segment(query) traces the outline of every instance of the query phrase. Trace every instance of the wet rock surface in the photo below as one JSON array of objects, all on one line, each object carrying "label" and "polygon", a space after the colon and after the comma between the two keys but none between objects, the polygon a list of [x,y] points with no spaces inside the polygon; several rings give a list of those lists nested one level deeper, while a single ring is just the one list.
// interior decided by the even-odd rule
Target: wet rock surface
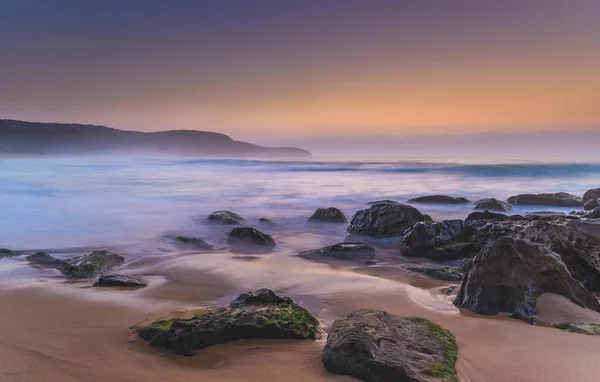
[{"label": "wet rock surface", "polygon": [[113,266],[123,265],[124,261],[124,257],[118,254],[104,250],[99,250],[87,255],[68,260],[59,269],[68,279],[85,278],[94,278],[100,276],[108,269]]},{"label": "wet rock surface", "polygon": [[407,257],[421,257],[436,260],[452,259],[462,257],[470,251],[471,242],[469,240],[471,232],[465,228],[464,220],[446,220],[438,223],[430,222],[418,222],[407,231],[405,233],[400,244],[400,255]]},{"label": "wet rock surface", "polygon": [[9,249],[4,248],[0,248],[0,259],[2,258],[9,257],[13,257],[18,255],[18,253]]},{"label": "wet rock surface", "polygon": [[421,221],[432,221],[430,217],[421,213],[419,210],[411,206],[398,203],[381,202],[370,205],[368,209],[359,210],[353,217],[347,230],[350,234],[358,236],[368,236],[376,238],[399,237],[403,235],[405,231]]},{"label": "wet rock surface", "polygon": [[209,244],[205,241],[199,238],[192,237],[188,236],[177,236],[173,238],[175,245],[182,247],[197,249],[203,249],[208,250],[213,249],[213,246]]},{"label": "wet rock surface", "polygon": [[221,224],[226,225],[239,225],[243,224],[244,220],[241,216],[235,213],[228,211],[215,211],[207,217],[207,220],[213,223]]},{"label": "wet rock surface", "polygon": [[600,199],[592,199],[585,202],[584,206],[584,210],[587,211],[592,210],[595,208],[600,206]]},{"label": "wet rock surface", "polygon": [[137,276],[131,276],[115,274],[110,275],[104,275],[99,278],[93,285],[95,287],[131,287],[138,288],[147,286],[148,282],[144,278]]},{"label": "wet rock surface", "polygon": [[480,199],[474,202],[474,209],[479,210],[505,211],[511,211],[514,209],[507,203],[494,198],[483,198],[485,199]]},{"label": "wet rock surface", "polygon": [[510,204],[519,205],[536,205],[559,206],[572,207],[583,206],[583,202],[581,198],[571,194],[563,192],[558,192],[556,193],[526,194],[521,194],[509,197],[506,201]]},{"label": "wet rock surface", "polygon": [[374,259],[376,251],[372,246],[362,243],[356,243],[347,242],[341,243],[315,250],[304,251],[298,254],[297,256],[313,260],[334,259],[363,262]]},{"label": "wet rock surface", "polygon": [[250,245],[270,248],[275,247],[276,243],[272,238],[272,237],[254,228],[250,227],[241,227],[239,228],[234,228],[229,234],[227,241],[228,244],[234,246],[239,246]]},{"label": "wet rock surface", "polygon": [[585,192],[582,198],[582,200],[584,203],[590,201],[588,200],[596,199],[600,199],[600,188],[595,188],[597,189],[591,189]]},{"label": "wet rock surface", "polygon": [[309,223],[347,223],[348,221],[346,217],[342,212],[342,211],[334,207],[330,207],[328,208],[318,208],[312,216],[308,220]]},{"label": "wet rock surface", "polygon": [[600,206],[599,206],[586,213],[582,215],[581,214],[581,218],[592,219],[600,219]]},{"label": "wet rock surface", "polygon": [[408,200],[409,203],[426,203],[447,204],[464,204],[472,202],[464,197],[454,197],[446,195],[427,195],[413,198]]},{"label": "wet rock surface", "polygon": [[45,252],[37,252],[33,254],[26,257],[27,260],[32,264],[40,265],[53,266],[57,267],[67,264],[64,260],[57,259]]},{"label": "wet rock surface", "polygon": [[402,317],[391,315],[383,311],[366,309],[357,311],[335,321],[329,333],[322,357],[325,368],[331,373],[352,376],[366,382],[388,382],[407,381],[411,382],[432,381],[449,381],[458,382],[455,366],[458,348],[454,336],[444,328],[426,319],[415,317]]},{"label": "wet rock surface", "polygon": [[464,273],[462,268],[453,266],[444,265],[429,263],[424,263],[420,264],[409,264],[405,266],[405,269],[409,270],[409,271],[425,275],[434,279],[448,281],[459,281],[463,279]]}]

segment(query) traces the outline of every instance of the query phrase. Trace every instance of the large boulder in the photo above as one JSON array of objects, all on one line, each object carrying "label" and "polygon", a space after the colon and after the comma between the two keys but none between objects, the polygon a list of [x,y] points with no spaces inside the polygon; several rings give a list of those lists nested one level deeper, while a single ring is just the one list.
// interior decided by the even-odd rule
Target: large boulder
[{"label": "large boulder", "polygon": [[519,215],[508,215],[499,213],[491,212],[487,210],[481,212],[474,212],[468,215],[464,222],[487,220],[488,221],[494,221],[515,220],[522,219],[523,217]]},{"label": "large boulder", "polygon": [[483,210],[504,211],[512,211],[513,208],[508,204],[504,202],[494,198],[483,198],[485,199],[480,199],[474,202],[475,204],[474,210]]},{"label": "large boulder", "polygon": [[595,199],[599,199],[600,197],[600,188],[595,188],[597,189],[591,189],[585,192],[582,198],[582,199],[584,203],[590,200]]},{"label": "large boulder", "polygon": [[584,210],[587,211],[592,210],[595,208],[600,206],[600,198],[596,199],[591,199],[584,203]]},{"label": "large boulder", "polygon": [[422,263],[418,264],[408,264],[403,267],[409,271],[425,275],[434,279],[442,280],[447,281],[459,281],[463,279],[464,275],[462,268],[453,266],[435,264],[431,263]]},{"label": "large boulder", "polygon": [[400,255],[407,257],[421,257],[433,260],[439,260],[456,258],[464,256],[465,251],[469,252],[470,240],[469,242],[470,234],[465,228],[464,220],[447,220],[440,222],[419,222],[406,231],[400,244]]},{"label": "large boulder", "polygon": [[63,260],[57,259],[45,252],[37,252],[26,257],[26,258],[30,263],[38,265],[44,265],[48,266],[61,267],[67,263]]},{"label": "large boulder", "polygon": [[315,260],[334,259],[365,262],[373,259],[375,255],[375,248],[363,243],[356,243],[347,242],[341,243],[315,250],[304,251],[298,254],[299,257]]},{"label": "large boulder", "polygon": [[149,342],[151,346],[163,347],[173,350],[176,354],[193,355],[195,350],[243,338],[249,339],[256,338],[279,339],[314,339],[319,337],[319,323],[306,309],[295,303],[290,298],[277,296],[274,292],[268,289],[260,289],[252,293],[245,293],[239,296],[227,307],[196,312],[191,318],[174,318],[157,321],[139,331],[139,335]]},{"label": "large boulder", "polygon": [[427,195],[413,198],[408,200],[408,202],[413,203],[426,203],[447,204],[464,204],[472,202],[464,197],[454,197],[446,195]]},{"label": "large boulder", "polygon": [[227,241],[228,244],[236,246],[245,245],[252,245],[264,247],[273,247],[277,244],[272,238],[272,237],[254,228],[250,227],[241,227],[239,228],[234,228],[229,234]]},{"label": "large boulder", "polygon": [[363,381],[372,382],[396,382],[400,381],[415,382],[436,381],[459,382],[455,366],[458,348],[454,337],[450,332],[438,325],[425,319],[416,317],[402,317],[391,315],[383,311],[366,309],[357,311],[335,321],[330,331],[322,355],[323,364],[328,371],[335,374],[351,376]]},{"label": "large boulder", "polygon": [[314,213],[308,220],[309,223],[347,223],[348,221],[346,217],[342,212],[342,211],[334,207],[329,207],[327,208],[318,208]]},{"label": "large boulder", "polygon": [[600,219],[600,206],[593,209],[585,214],[581,215],[581,218],[592,219]]},{"label": "large boulder", "polygon": [[216,211],[208,215],[207,220],[211,222],[226,225],[239,225],[243,224],[244,220],[241,216],[235,213],[228,211]]},{"label": "large boulder", "polygon": [[506,201],[510,204],[519,205],[536,205],[559,206],[572,207],[583,206],[583,202],[581,198],[571,194],[563,192],[558,192],[556,193],[526,194],[522,194],[509,197]]},{"label": "large boulder", "polygon": [[403,235],[406,230],[418,222],[423,221],[433,221],[430,217],[422,213],[414,207],[398,203],[382,202],[383,203],[372,204],[369,208],[358,211],[353,217],[347,230],[350,234],[361,236],[369,236],[377,238],[394,237],[399,237]]},{"label": "large boulder", "polygon": [[124,257],[118,254],[104,250],[98,250],[88,255],[82,256],[66,261],[64,265],[60,266],[59,270],[68,278],[94,278],[101,275],[110,267],[120,265],[124,263]]},{"label": "large boulder", "polygon": [[458,307],[465,308],[479,314],[492,315],[507,311],[513,317],[532,322],[536,313],[535,304],[536,298],[544,293],[553,293],[562,295],[579,305],[600,312],[600,304],[596,298],[571,276],[565,264],[561,261],[560,256],[545,246],[528,241],[507,237],[502,237],[483,249],[471,260],[466,264],[464,280],[454,302]]},{"label": "large boulder", "polygon": [[104,275],[99,278],[93,285],[95,287],[121,287],[138,288],[147,286],[148,282],[144,278],[137,276],[131,276],[125,275],[113,274],[111,275]]}]

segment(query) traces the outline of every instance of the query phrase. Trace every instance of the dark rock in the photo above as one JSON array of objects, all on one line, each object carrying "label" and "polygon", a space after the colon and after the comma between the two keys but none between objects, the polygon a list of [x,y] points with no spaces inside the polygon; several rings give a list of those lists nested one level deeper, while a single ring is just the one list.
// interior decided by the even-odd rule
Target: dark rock
[{"label": "dark rock", "polygon": [[600,206],[600,199],[592,199],[585,202],[584,206],[584,210],[587,211],[591,210],[599,206]]},{"label": "dark rock", "polygon": [[272,238],[272,237],[254,228],[250,227],[242,227],[238,228],[234,228],[229,234],[228,238],[227,243],[231,245],[245,245],[249,244],[258,246],[269,247],[273,247],[277,244]]},{"label": "dark rock", "polygon": [[402,204],[396,201],[390,200],[385,199],[387,200],[381,200],[367,203],[367,205],[380,204]]},{"label": "dark rock", "polygon": [[586,214],[587,212],[588,211],[580,210],[575,210],[573,211],[572,211],[568,214],[573,215],[580,216]]},{"label": "dark rock", "polygon": [[458,382],[455,366],[458,348],[454,337],[450,332],[438,325],[425,319],[416,317],[398,317],[382,311],[365,309],[357,311],[335,321],[329,333],[322,357],[325,368],[331,373],[352,376],[360,380],[370,382],[392,382],[405,381],[414,382],[437,381]]},{"label": "dark rock", "polygon": [[109,267],[124,264],[124,257],[118,254],[104,250],[99,250],[87,255],[78,257],[67,261],[58,269],[68,278],[94,278],[103,274]]},{"label": "dark rock", "polygon": [[318,208],[312,216],[308,220],[308,222],[313,223],[317,222],[324,223],[347,223],[348,221],[345,215],[338,209],[334,207],[330,207],[328,208]]},{"label": "dark rock", "polygon": [[513,208],[508,204],[504,202],[494,198],[486,198],[475,201],[475,205],[474,210],[484,210],[505,211],[512,211]]},{"label": "dark rock", "polygon": [[207,220],[214,223],[219,223],[225,225],[238,225],[243,224],[244,220],[241,216],[232,212],[228,211],[215,211],[207,217]]},{"label": "dark rock", "polygon": [[471,233],[466,230],[463,220],[446,220],[438,223],[430,222],[418,222],[411,228],[407,230],[400,244],[400,252],[402,256],[409,257],[421,257],[433,260],[451,259],[464,256],[465,251],[469,251]]},{"label": "dark rock", "polygon": [[538,205],[559,206],[574,207],[583,205],[582,199],[574,195],[563,192],[556,193],[526,194],[515,195],[508,198],[507,201],[509,204],[522,205]]},{"label": "dark rock", "polygon": [[430,217],[424,215],[414,207],[397,203],[380,203],[371,205],[368,209],[359,210],[353,217],[347,230],[351,234],[361,236],[369,236],[379,238],[402,236],[404,232],[418,222],[423,221],[432,221]]},{"label": "dark rock", "polygon": [[26,258],[30,263],[39,265],[60,266],[65,265],[65,261],[55,258],[44,252],[38,252],[33,254],[26,257]]},{"label": "dark rock", "polygon": [[428,203],[449,204],[464,204],[472,202],[464,197],[453,197],[446,195],[428,195],[426,196],[422,196],[413,198],[408,200],[408,202],[413,203]]},{"label": "dark rock", "polygon": [[253,293],[246,293],[239,296],[227,307],[197,312],[190,319],[176,318],[157,321],[139,331],[139,335],[149,342],[151,346],[164,347],[173,350],[176,354],[193,355],[195,350],[243,338],[249,339],[256,338],[279,339],[314,339],[320,336],[318,328],[319,322],[305,309],[286,297],[280,297],[268,289],[261,289]]},{"label": "dark rock", "polygon": [[600,324],[590,323],[566,323],[562,324],[558,324],[554,326],[557,328],[569,332],[582,334],[594,336],[600,336]]},{"label": "dark rock", "polygon": [[404,266],[407,270],[425,275],[435,279],[449,281],[459,281],[463,279],[464,274],[463,270],[459,267],[450,266],[428,263],[422,264],[411,264]]},{"label": "dark rock", "polygon": [[283,226],[282,225],[271,220],[266,218],[260,218],[259,220],[259,224],[266,227],[273,228],[283,228]]},{"label": "dark rock", "polygon": [[213,246],[209,244],[203,240],[199,238],[184,236],[177,236],[174,238],[175,244],[182,246],[191,247],[192,247],[196,249],[213,249]]},{"label": "dark rock", "polygon": [[148,285],[148,282],[143,278],[135,276],[120,275],[116,274],[110,275],[104,275],[99,278],[93,285],[95,287],[144,287]]},{"label": "dark rock", "polygon": [[590,200],[595,199],[600,199],[600,188],[595,188],[597,189],[591,189],[585,192],[582,198],[582,200],[584,203]]},{"label": "dark rock", "polygon": [[600,219],[600,206],[595,208],[583,215],[581,215],[581,218],[592,219]]},{"label": "dark rock", "polygon": [[489,220],[496,221],[511,220],[515,220],[522,219],[522,216],[518,215],[513,215],[509,216],[504,214],[491,212],[486,210],[482,212],[474,212],[468,215],[468,216],[465,220],[465,222],[477,220]]},{"label": "dark rock", "polygon": [[18,253],[14,251],[4,248],[0,248],[0,259],[2,258],[9,257],[13,257],[18,255]]},{"label": "dark rock", "polygon": [[457,287],[456,285],[451,285],[447,287],[446,287],[441,290],[442,293],[446,295],[450,295],[455,292],[455,291]]},{"label": "dark rock", "polygon": [[597,299],[572,277],[559,255],[551,251],[548,247],[525,240],[503,237],[483,249],[467,264],[464,280],[454,302],[458,307],[468,309],[476,313],[490,315],[506,312],[511,313],[513,317],[534,322],[536,298],[544,293],[554,293],[562,295],[582,307],[600,311],[600,304]]},{"label": "dark rock", "polygon": [[320,260],[330,258],[343,260],[358,261],[362,262],[373,259],[375,255],[375,248],[363,243],[339,243],[334,245],[315,250],[304,251],[298,254],[299,257],[315,260]]}]

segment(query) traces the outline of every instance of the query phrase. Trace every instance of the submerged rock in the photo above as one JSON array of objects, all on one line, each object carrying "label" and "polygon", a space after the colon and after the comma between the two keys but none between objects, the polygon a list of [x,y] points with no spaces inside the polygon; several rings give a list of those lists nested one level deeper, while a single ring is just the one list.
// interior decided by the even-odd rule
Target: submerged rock
[{"label": "submerged rock", "polygon": [[504,202],[494,198],[486,198],[475,201],[475,205],[474,210],[483,210],[504,211],[511,211],[514,209],[510,205]]},{"label": "submerged rock", "polygon": [[576,333],[595,336],[600,336],[600,324],[590,323],[567,323],[555,325],[556,328],[566,331]]},{"label": "submerged rock", "polygon": [[229,234],[228,238],[227,243],[231,245],[245,245],[249,244],[258,246],[269,247],[273,247],[277,244],[272,238],[272,237],[254,228],[250,227],[242,227],[238,228],[234,228]]},{"label": "submerged rock", "polygon": [[527,194],[522,194],[509,197],[506,201],[510,204],[521,205],[537,205],[560,206],[572,207],[583,206],[582,199],[574,195],[563,192],[559,192],[555,193]]},{"label": "submerged rock", "polygon": [[235,213],[228,211],[215,211],[207,217],[208,221],[225,225],[239,225],[243,224],[244,220],[241,216]]},{"label": "submerged rock", "polygon": [[525,240],[503,237],[483,249],[470,261],[466,264],[464,280],[454,302],[458,307],[465,308],[479,314],[492,315],[507,311],[514,317],[534,323],[535,303],[538,296],[548,292],[562,295],[582,307],[600,311],[600,304],[597,299],[573,278],[558,255],[545,246]]},{"label": "submerged rock", "polygon": [[244,338],[291,339],[315,339],[319,337],[319,322],[312,316],[310,312],[294,302],[289,297],[279,297],[272,291],[268,289],[260,289],[253,292],[241,294],[227,307],[197,312],[191,319],[174,318],[157,321],[139,331],[139,335],[149,342],[151,346],[168,348],[177,354],[188,355],[193,355],[196,350],[210,346]]},{"label": "submerged rock", "polygon": [[464,204],[472,202],[464,197],[454,197],[446,195],[428,195],[426,196],[422,196],[413,198],[408,200],[408,202],[413,203],[428,203],[449,204]]},{"label": "submerged rock", "polygon": [[144,287],[148,285],[148,282],[144,278],[136,276],[131,276],[115,274],[109,275],[104,275],[99,278],[93,285],[95,287]]},{"label": "submerged rock", "polygon": [[18,255],[18,253],[14,251],[4,248],[0,248],[0,259],[2,258],[9,257],[13,257]]},{"label": "submerged rock", "polygon": [[282,228],[284,227],[280,224],[275,222],[270,219],[264,218],[260,218],[259,220],[259,224],[266,227],[271,228]]},{"label": "submerged rock", "polygon": [[94,278],[103,274],[109,267],[124,264],[124,257],[118,254],[104,250],[99,250],[87,255],[78,257],[67,261],[58,269],[68,278]]},{"label": "submerged rock", "polygon": [[462,268],[458,267],[443,265],[428,263],[421,264],[411,264],[404,266],[407,270],[425,275],[435,279],[449,281],[459,281],[463,279],[464,273]]},{"label": "submerged rock", "polygon": [[359,210],[353,217],[347,230],[351,234],[361,236],[369,236],[377,238],[394,237],[402,236],[404,232],[418,222],[423,221],[433,221],[430,217],[423,214],[414,207],[398,203],[378,203],[371,205],[368,209]]},{"label": "submerged rock", "polygon": [[421,257],[433,260],[451,259],[464,256],[465,252],[468,252],[471,242],[468,240],[470,233],[466,231],[463,220],[446,220],[441,222],[418,222],[406,232],[400,244],[400,252],[402,256],[409,257]]},{"label": "submerged rock", "polygon": [[38,252],[33,254],[26,257],[29,262],[33,264],[41,265],[58,266],[56,267],[62,266],[67,263],[63,260],[58,259],[51,256],[45,252]]},{"label": "submerged rock", "polygon": [[173,238],[176,245],[191,247],[195,248],[196,249],[213,249],[213,246],[209,244],[203,240],[199,238],[184,236],[177,236]]},{"label": "submerged rock", "polygon": [[331,373],[352,376],[366,382],[389,382],[408,381],[413,382],[438,381],[459,382],[455,367],[458,348],[454,336],[444,328],[426,319],[415,317],[402,317],[391,315],[383,311],[366,309],[357,311],[335,321],[329,333],[322,357],[325,368]]},{"label": "submerged rock", "polygon": [[582,215],[581,214],[581,218],[592,219],[600,219],[600,206],[599,206],[586,213]]},{"label": "submerged rock", "polygon": [[600,206],[600,199],[592,199],[584,203],[584,210],[587,211],[592,210],[595,208]]},{"label": "submerged rock", "polygon": [[315,250],[304,251],[298,254],[299,257],[315,260],[321,260],[329,258],[335,259],[364,262],[373,259],[375,255],[375,248],[363,243],[347,243],[345,242]]},{"label": "submerged rock", "polygon": [[595,199],[600,199],[600,188],[595,188],[597,189],[591,189],[585,192],[582,198],[582,200],[584,203],[590,200]]},{"label": "submerged rock", "polygon": [[330,207],[328,208],[318,208],[312,216],[308,220],[309,223],[314,223],[318,222],[323,223],[347,223],[348,221],[345,215],[338,209],[334,207]]}]

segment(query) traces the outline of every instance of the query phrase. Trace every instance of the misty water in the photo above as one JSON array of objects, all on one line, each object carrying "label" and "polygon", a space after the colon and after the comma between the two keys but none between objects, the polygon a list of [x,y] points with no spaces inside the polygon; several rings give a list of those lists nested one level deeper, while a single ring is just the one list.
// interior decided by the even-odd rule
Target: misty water
[{"label": "misty water", "polygon": [[[170,233],[187,234],[213,241],[211,228],[204,223],[205,217],[214,210],[231,210],[243,216],[249,225],[255,225],[260,217],[269,218],[299,233],[310,230],[304,226],[307,219],[317,207],[335,206],[341,209],[349,218],[368,202],[381,199],[390,199],[402,202],[414,196],[430,194],[444,194],[467,197],[472,200],[484,197],[506,198],[517,193],[566,191],[581,196],[587,189],[599,187],[600,163],[546,163],[520,162],[502,163],[447,160],[443,162],[384,160],[309,160],[305,161],[152,159],[60,158],[55,159],[7,158],[0,160],[0,247],[27,250],[52,248],[131,245],[151,241]],[[447,206],[422,204],[417,207],[437,220],[452,218],[464,218],[473,210],[471,205]],[[572,208],[527,206],[515,208],[515,213],[542,210],[569,212]],[[327,238],[334,242],[343,240],[343,227]]]}]

